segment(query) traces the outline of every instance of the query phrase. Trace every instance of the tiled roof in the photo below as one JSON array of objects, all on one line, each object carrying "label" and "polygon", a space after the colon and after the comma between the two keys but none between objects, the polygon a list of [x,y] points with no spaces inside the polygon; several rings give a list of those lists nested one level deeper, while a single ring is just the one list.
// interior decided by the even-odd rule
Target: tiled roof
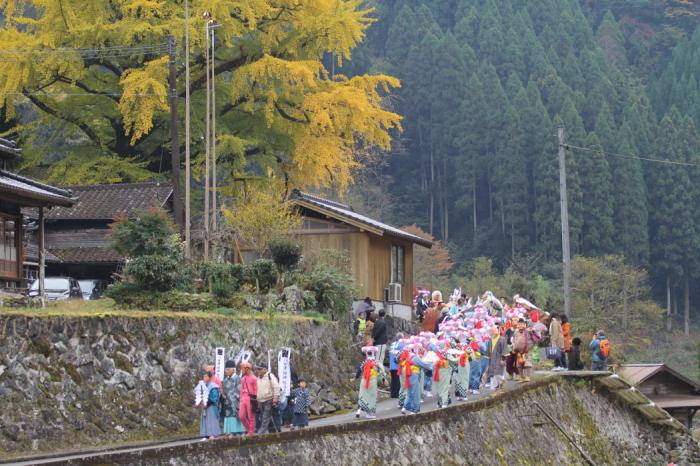
[{"label": "tiled roof", "polygon": [[[34,242],[30,242],[24,245],[24,251],[25,255],[24,258],[26,262],[31,262],[38,263],[38,247]],[[49,251],[47,249],[45,256],[45,262],[60,262],[60,260]]]},{"label": "tiled roof", "polygon": [[12,159],[17,157],[22,151],[15,145],[14,141],[9,140],[4,138],[0,138],[0,159]]},{"label": "tiled roof", "polygon": [[72,208],[53,208],[46,215],[46,219],[59,220],[112,220],[121,215],[133,215],[134,211],[156,207],[163,207],[171,196],[173,190],[171,184],[156,182],[145,182],[141,183],[126,183],[118,184],[68,187],[79,200]]},{"label": "tiled roof", "polygon": [[77,247],[73,248],[51,248],[50,253],[58,260],[54,261],[47,258],[47,262],[55,262],[67,264],[86,264],[109,263],[118,263],[124,260],[121,256],[110,248],[90,247]]},{"label": "tiled roof", "polygon": [[72,206],[75,202],[70,191],[52,186],[2,170],[0,170],[0,194],[5,193],[12,195],[19,199],[19,203],[25,205],[40,206],[61,206],[68,207]]},{"label": "tiled roof", "polygon": [[292,195],[292,200],[300,201],[308,205],[317,207],[332,215],[341,221],[349,221],[365,225],[371,229],[387,235],[410,241],[428,248],[432,247],[433,243],[428,240],[406,232],[400,229],[355,212],[351,206],[334,201],[329,200],[307,193],[295,190]]}]

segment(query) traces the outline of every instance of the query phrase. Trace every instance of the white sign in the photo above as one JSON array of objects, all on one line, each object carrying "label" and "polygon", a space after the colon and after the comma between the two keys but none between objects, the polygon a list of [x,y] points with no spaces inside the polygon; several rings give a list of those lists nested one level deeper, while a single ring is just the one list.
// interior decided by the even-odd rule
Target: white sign
[{"label": "white sign", "polygon": [[223,380],[224,376],[225,356],[225,348],[221,347],[217,347],[215,350],[215,374],[219,379]]}]

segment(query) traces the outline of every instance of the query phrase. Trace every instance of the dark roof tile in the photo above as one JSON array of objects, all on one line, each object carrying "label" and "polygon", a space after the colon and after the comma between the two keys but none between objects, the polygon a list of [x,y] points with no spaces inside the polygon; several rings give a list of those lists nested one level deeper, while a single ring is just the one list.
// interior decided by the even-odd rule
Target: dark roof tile
[{"label": "dark roof tile", "polygon": [[145,182],[141,183],[126,183],[105,185],[79,186],[68,187],[79,200],[72,208],[61,207],[52,209],[46,214],[46,219],[59,220],[112,220],[121,215],[133,215],[134,211],[156,207],[163,207],[172,194],[173,190],[171,184],[156,182]]},{"label": "dark roof tile", "polygon": [[[74,248],[53,248],[48,252],[53,256],[58,259],[57,262],[67,264],[76,263],[85,264],[108,263],[118,263],[124,261],[121,256],[110,248],[88,247],[76,247]],[[56,262],[51,261],[47,258],[47,262]]]}]

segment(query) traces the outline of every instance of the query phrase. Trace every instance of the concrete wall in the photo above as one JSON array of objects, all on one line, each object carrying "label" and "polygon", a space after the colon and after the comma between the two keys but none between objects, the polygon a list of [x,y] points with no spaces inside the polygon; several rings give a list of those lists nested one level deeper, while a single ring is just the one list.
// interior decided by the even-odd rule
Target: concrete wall
[{"label": "concrete wall", "polygon": [[572,465],[585,464],[581,455],[533,405],[536,400],[560,423],[597,465],[627,464],[644,465],[663,465],[672,460],[680,464],[692,464],[700,459],[697,444],[691,444],[682,433],[650,423],[637,412],[604,391],[591,380],[558,378],[521,387],[477,402],[423,414],[297,431],[260,437],[227,439],[168,448],[76,461],[70,464],[92,464],[96,462],[127,465],[189,465],[194,464],[221,465],[405,465],[409,464],[440,465]]},{"label": "concrete wall", "polygon": [[212,362],[214,347],[227,347],[227,355],[236,355],[243,345],[254,352],[262,362],[266,362],[266,350],[272,349],[274,367],[278,348],[288,346],[295,350],[294,363],[299,374],[324,389],[331,388],[340,399],[323,389],[328,402],[316,403],[324,413],[353,406],[355,386],[348,381],[359,356],[353,351],[347,330],[333,323],[315,323],[308,319],[240,320],[229,318],[199,318],[183,313],[181,318],[150,317],[145,312],[143,317],[85,317],[81,318],[49,317],[0,316],[0,458],[40,451],[90,446],[101,443],[151,439],[191,434],[199,423],[191,394],[205,363]]}]

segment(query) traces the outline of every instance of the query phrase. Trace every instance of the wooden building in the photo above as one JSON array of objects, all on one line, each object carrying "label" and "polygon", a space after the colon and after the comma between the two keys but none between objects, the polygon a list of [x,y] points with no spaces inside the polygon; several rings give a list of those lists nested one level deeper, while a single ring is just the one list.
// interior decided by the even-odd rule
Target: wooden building
[{"label": "wooden building", "polygon": [[398,304],[411,307],[413,299],[413,245],[429,248],[433,245],[427,240],[405,232],[399,229],[355,212],[350,206],[296,190],[290,198],[304,219],[302,229],[293,233],[301,240],[304,255],[318,253],[326,249],[344,251],[349,255],[351,272],[359,292],[358,300],[368,297],[379,303]]},{"label": "wooden building", "polygon": [[[3,169],[0,173],[0,282],[5,289],[11,289],[20,287],[26,284],[24,273],[25,250],[23,241],[25,220],[22,212],[23,208],[34,208],[36,215],[37,244],[41,244],[44,224],[43,220],[45,209],[57,206],[66,207],[72,206],[75,202],[70,191],[54,187],[10,172]],[[19,157],[20,151],[11,141],[0,138],[0,160],[4,169]],[[43,263],[44,259],[41,248],[35,248],[37,268]]]},{"label": "wooden building", "polygon": [[617,373],[661,408],[667,411],[682,422],[686,423],[689,429],[692,428],[694,416],[700,408],[700,383],[684,375],[664,364],[627,364],[619,367]]},{"label": "wooden building", "polygon": [[[46,214],[46,226],[47,276],[67,276],[77,279],[111,280],[113,275],[122,266],[124,259],[111,248],[110,225],[119,217],[132,217],[137,211],[155,207],[172,212],[172,187],[169,183],[150,182],[67,187],[80,199],[72,206],[54,208]],[[29,243],[28,251],[35,250],[36,238],[32,238]]]}]

